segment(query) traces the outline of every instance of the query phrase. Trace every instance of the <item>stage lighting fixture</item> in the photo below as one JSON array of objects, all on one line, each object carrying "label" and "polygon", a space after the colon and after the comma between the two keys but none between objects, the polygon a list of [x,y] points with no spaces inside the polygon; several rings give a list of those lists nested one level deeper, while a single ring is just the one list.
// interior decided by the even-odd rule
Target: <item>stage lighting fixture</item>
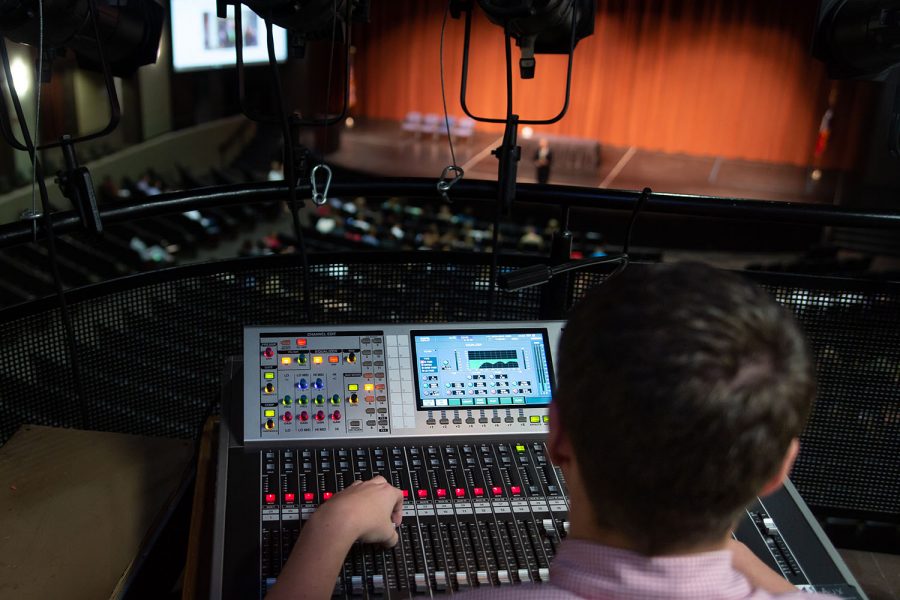
[{"label": "stage lighting fixture", "polygon": [[[305,42],[331,38],[333,32],[343,43],[344,31],[348,13],[351,20],[358,22],[366,22],[369,16],[370,0],[242,0],[245,5],[262,17],[291,32],[291,45],[302,48]],[[234,3],[230,0],[218,0],[219,7],[219,16],[223,17],[224,5]],[[335,21],[341,25],[335,28]]]},{"label": "stage lighting fixture", "polygon": [[102,72],[97,40],[98,36],[112,75],[123,77],[132,75],[139,67],[156,61],[163,24],[163,7],[155,0],[95,0],[97,9],[96,32],[90,14],[90,0],[0,0],[0,32],[11,41],[37,47],[39,39],[38,1],[42,1],[44,20],[44,47],[59,52],[68,49],[73,51],[80,67]]},{"label": "stage lighting fixture", "polygon": [[829,76],[836,79],[857,78],[880,78],[884,72],[900,63],[900,0],[823,0],[820,5],[813,44],[813,55],[826,64]]},{"label": "stage lighting fixture", "polygon": [[595,14],[595,2],[591,0],[477,0],[490,21],[502,27],[512,35],[521,51],[520,66],[520,77],[527,79],[534,78],[535,61],[534,54],[569,54],[581,39],[593,34]]}]

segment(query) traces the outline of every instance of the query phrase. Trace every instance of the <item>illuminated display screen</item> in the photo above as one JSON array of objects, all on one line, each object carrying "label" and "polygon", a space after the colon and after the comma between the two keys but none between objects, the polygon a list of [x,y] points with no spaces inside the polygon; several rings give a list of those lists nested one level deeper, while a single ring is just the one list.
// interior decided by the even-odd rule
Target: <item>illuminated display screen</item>
[{"label": "illuminated display screen", "polygon": [[471,408],[506,408],[547,406],[551,400],[552,384],[552,368],[548,352],[549,345],[545,330],[411,331],[415,371],[417,404],[419,410],[429,410]]}]

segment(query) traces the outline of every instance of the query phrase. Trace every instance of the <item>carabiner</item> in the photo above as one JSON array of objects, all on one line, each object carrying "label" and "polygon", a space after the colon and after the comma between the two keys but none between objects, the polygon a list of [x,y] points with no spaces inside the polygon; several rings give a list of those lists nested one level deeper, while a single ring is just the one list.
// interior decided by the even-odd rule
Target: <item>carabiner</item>
[{"label": "carabiner", "polygon": [[[462,168],[456,165],[450,165],[445,167],[437,184],[436,187],[442,198],[446,202],[450,202],[450,199],[448,195],[449,190],[460,180],[464,177],[464,172]],[[451,173],[454,175],[450,178]]]},{"label": "carabiner", "polygon": [[[312,193],[312,199],[315,204],[319,206],[326,204],[328,199],[327,196],[331,183],[332,177],[332,172],[330,168],[327,164],[322,163],[317,165],[312,168],[310,178],[310,182]],[[319,169],[323,169],[327,175],[323,191],[320,193],[317,188],[316,178],[316,174]]]}]

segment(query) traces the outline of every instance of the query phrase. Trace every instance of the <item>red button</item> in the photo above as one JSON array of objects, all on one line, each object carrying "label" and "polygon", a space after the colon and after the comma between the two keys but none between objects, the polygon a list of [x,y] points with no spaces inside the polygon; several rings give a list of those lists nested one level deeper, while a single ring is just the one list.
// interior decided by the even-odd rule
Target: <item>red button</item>
[{"label": "red button", "polygon": [[304,422],[308,421],[309,417],[307,411],[302,411],[299,415],[299,417],[300,421]]},{"label": "red button", "polygon": [[427,490],[423,489],[417,490],[417,494],[419,498],[427,498],[428,494]]},{"label": "red button", "polygon": [[269,493],[265,495],[265,502],[268,504],[274,504],[276,500],[276,495],[273,493]]},{"label": "red button", "polygon": [[455,488],[455,494],[457,498],[465,497],[465,490],[462,488]]},{"label": "red button", "polygon": [[494,496],[498,496],[502,494],[502,488],[498,487],[499,486],[495,486],[491,488],[492,493]]},{"label": "red button", "polygon": [[518,495],[522,492],[520,486],[511,486],[510,490],[513,495]]},{"label": "red button", "polygon": [[327,491],[323,493],[323,500],[327,500],[330,499],[333,495],[333,493]]},{"label": "red button", "polygon": [[409,496],[409,491],[407,490],[402,490],[402,495],[404,499],[407,499]]},{"label": "red button", "polygon": [[305,502],[313,502],[315,498],[315,497],[314,493],[309,492],[305,492],[303,497]]},{"label": "red button", "polygon": [[446,489],[441,488],[437,488],[439,489],[436,489],[436,494],[438,498],[445,498],[447,494],[447,493]]},{"label": "red button", "polygon": [[297,338],[296,341],[297,346],[304,347],[307,345],[307,340],[304,338]]},{"label": "red button", "polygon": [[484,489],[479,487],[477,487],[473,489],[474,496],[479,496],[479,497],[484,495]]},{"label": "red button", "polygon": [[336,410],[335,411],[331,413],[331,419],[335,421],[339,421],[341,419],[341,415],[340,411]]},{"label": "red button", "polygon": [[264,350],[264,356],[267,358],[271,358],[273,357],[275,353],[273,348],[269,347]]},{"label": "red button", "polygon": [[385,389],[385,384],[381,383],[377,383],[379,384],[375,384],[375,389],[379,391],[381,391]]},{"label": "red button", "polygon": [[340,358],[338,356],[334,355],[330,355],[328,358],[328,362],[332,364],[336,364],[336,363],[340,362]]},{"label": "red button", "polygon": [[315,419],[320,422],[324,420],[325,416],[324,412],[320,410],[315,415]]},{"label": "red button", "polygon": [[285,493],[284,498],[285,503],[293,503],[295,500],[295,494],[293,493]]}]

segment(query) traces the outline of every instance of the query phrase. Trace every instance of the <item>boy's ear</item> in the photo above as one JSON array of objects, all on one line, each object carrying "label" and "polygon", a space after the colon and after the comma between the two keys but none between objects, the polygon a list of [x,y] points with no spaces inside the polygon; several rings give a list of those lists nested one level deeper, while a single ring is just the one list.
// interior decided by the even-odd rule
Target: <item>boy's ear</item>
[{"label": "boy's ear", "polygon": [[549,409],[550,424],[547,444],[551,460],[561,467],[566,467],[571,464],[574,456],[569,438],[560,420],[558,406],[556,403],[551,402]]},{"label": "boy's ear", "polygon": [[764,485],[758,494],[761,498],[774,492],[782,486],[784,481],[788,476],[798,454],[799,450],[799,439],[793,438],[790,443],[779,469],[775,475],[767,482]]}]

